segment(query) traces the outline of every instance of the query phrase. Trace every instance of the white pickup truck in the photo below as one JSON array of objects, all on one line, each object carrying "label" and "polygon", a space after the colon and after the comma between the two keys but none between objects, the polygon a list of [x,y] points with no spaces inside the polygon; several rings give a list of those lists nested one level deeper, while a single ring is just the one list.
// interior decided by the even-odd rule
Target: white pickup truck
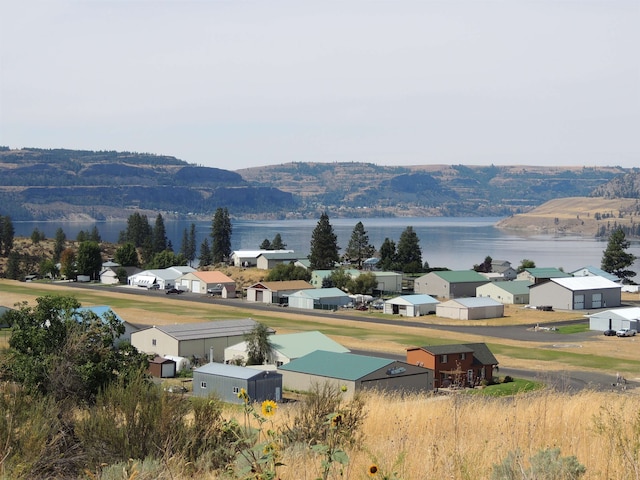
[{"label": "white pickup truck", "polygon": [[625,328],[622,329],[621,329],[616,332],[616,336],[621,337],[629,337],[634,336],[638,333],[635,329]]}]

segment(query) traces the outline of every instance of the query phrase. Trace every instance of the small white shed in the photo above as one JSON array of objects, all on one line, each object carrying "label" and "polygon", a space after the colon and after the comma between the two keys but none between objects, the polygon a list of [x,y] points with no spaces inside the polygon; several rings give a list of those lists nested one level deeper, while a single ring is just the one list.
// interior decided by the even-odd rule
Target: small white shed
[{"label": "small white shed", "polygon": [[469,298],[460,298],[441,303],[436,306],[436,315],[442,317],[463,320],[472,320],[494,318],[499,318],[504,316],[504,304],[490,298],[467,297]]},{"label": "small white shed", "polygon": [[383,313],[388,314],[396,314],[401,316],[416,317],[433,313],[436,311],[436,307],[440,302],[429,295],[421,295],[406,295],[393,298],[384,302],[384,306]]}]

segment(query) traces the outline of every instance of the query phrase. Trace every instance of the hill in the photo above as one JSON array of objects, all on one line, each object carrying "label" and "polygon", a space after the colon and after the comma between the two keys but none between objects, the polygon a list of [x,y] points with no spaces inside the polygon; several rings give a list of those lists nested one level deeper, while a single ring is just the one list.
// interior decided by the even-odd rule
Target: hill
[{"label": "hill", "polygon": [[611,230],[621,226],[629,236],[640,236],[640,224],[637,219],[640,214],[640,204],[638,198],[625,198],[613,199],[598,197],[574,197],[551,200],[528,212],[508,217],[497,224],[497,228],[525,231],[537,234],[571,234],[595,236],[607,236]]},{"label": "hill", "polygon": [[93,220],[126,219],[134,209],[151,216],[161,211],[167,218],[185,216],[210,217],[218,207],[226,207],[235,218],[316,218],[323,210],[338,217],[430,216],[507,216],[527,212],[547,201],[559,198],[597,196],[609,198],[623,197],[639,190],[638,171],[616,167],[566,167],[434,165],[391,167],[365,163],[292,163],[232,171],[190,164],[174,157],[129,152],[26,149],[13,150],[0,146],[0,215],[10,215],[13,220]]}]

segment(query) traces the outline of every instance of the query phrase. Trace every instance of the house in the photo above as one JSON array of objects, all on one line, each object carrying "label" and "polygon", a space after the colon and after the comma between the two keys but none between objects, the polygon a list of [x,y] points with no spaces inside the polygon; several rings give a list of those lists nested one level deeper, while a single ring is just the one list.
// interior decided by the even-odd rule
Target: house
[{"label": "house", "polygon": [[585,276],[581,277],[553,278],[546,282],[530,286],[530,304],[538,306],[547,305],[555,309],[572,310],[578,310],[617,307],[621,306],[621,285],[601,277],[593,276]]},{"label": "house", "polygon": [[139,330],[139,328],[123,319],[108,306],[90,306],[88,307],[79,307],[76,311],[81,313],[84,312],[90,312],[94,314],[99,318],[103,320],[107,319],[109,315],[112,315],[124,326],[125,332],[117,339],[119,343],[122,341],[131,342],[131,335]]},{"label": "house", "polygon": [[244,389],[251,401],[260,402],[267,400],[281,401],[283,377],[279,372],[258,370],[234,365],[210,362],[193,370],[193,392],[194,396],[207,398],[213,395],[225,402],[230,403],[243,404],[244,400],[237,395]]},{"label": "house", "polygon": [[435,313],[436,307],[439,301],[428,295],[421,295],[404,295],[393,298],[384,302],[383,313],[390,314],[397,314],[401,316],[416,317],[433,313]]},{"label": "house", "polygon": [[270,251],[259,254],[256,260],[257,268],[262,269],[269,270],[281,264],[287,264],[296,262],[300,255],[292,251]]},{"label": "house", "polygon": [[640,331],[640,307],[629,307],[627,308],[620,308],[603,311],[590,315],[588,315],[589,319],[589,324],[590,330],[603,331],[610,329],[615,330],[619,330],[625,328],[635,329],[636,331]]},{"label": "house", "polygon": [[522,272],[517,275],[517,280],[527,280],[534,284],[542,283],[550,279],[557,278],[566,278],[572,276],[556,268],[550,267],[545,267],[543,268],[527,268]]},{"label": "house", "polygon": [[476,386],[483,380],[491,381],[493,377],[493,372],[499,363],[485,343],[469,343],[467,344],[455,344],[407,348],[407,363],[414,365],[423,366],[434,371],[434,388],[446,388],[451,386],[466,387]]},{"label": "house", "polygon": [[490,298],[479,298],[472,297],[468,298],[462,298],[454,299],[441,303],[436,306],[436,315],[440,317],[456,319],[457,320],[473,320],[493,318],[499,318],[504,316],[504,304]]},{"label": "house", "polygon": [[309,309],[334,310],[348,304],[351,300],[347,293],[337,288],[334,287],[330,288],[320,288],[305,290],[301,290],[290,294],[288,298],[289,306],[295,308]]},{"label": "house", "polygon": [[598,276],[609,280],[615,282],[620,282],[620,278],[599,268],[592,266],[586,266],[569,273],[574,277],[585,276]]},{"label": "house", "polygon": [[163,357],[159,356],[155,356],[153,359],[149,360],[149,365],[147,370],[150,375],[154,377],[161,378],[171,378],[175,377],[176,373],[176,361]]},{"label": "house", "polygon": [[303,259],[298,259],[298,260],[294,262],[294,266],[303,268],[306,270],[310,270],[311,266],[311,261],[307,259],[309,258],[305,258]]},{"label": "house", "polygon": [[289,281],[259,282],[247,287],[246,299],[250,302],[258,302],[270,304],[284,304],[288,303],[288,298],[290,294],[302,290],[313,289],[314,287],[309,283],[303,280],[293,280]]},{"label": "house", "polygon": [[258,323],[251,318],[242,319],[211,321],[207,322],[153,326],[133,333],[131,337],[131,344],[140,351],[147,353],[153,353],[165,356],[170,356],[212,360],[218,362],[224,362],[224,349],[245,340],[245,335],[251,332]]},{"label": "house", "polygon": [[257,267],[257,260],[260,255],[266,253],[287,253],[291,254],[295,252],[292,250],[269,250],[260,249],[256,250],[237,250],[232,252],[231,260],[234,266],[239,267]]},{"label": "house", "polygon": [[219,294],[224,298],[236,298],[236,282],[231,278],[219,271],[195,271],[184,274],[176,279],[176,287],[184,290],[202,294],[213,293]]},{"label": "house", "polygon": [[517,276],[517,271],[512,267],[510,262],[505,260],[500,260],[494,259],[491,263],[491,271],[494,273],[500,274],[503,280],[508,281],[515,280]]},{"label": "house", "polygon": [[126,272],[127,278],[137,273],[142,272],[140,268],[134,266],[122,267],[118,264],[114,262],[106,262],[102,264],[102,268],[99,274],[100,283],[105,284],[113,285],[121,283],[117,275],[117,271],[122,268]]},{"label": "house", "polygon": [[440,298],[449,298],[472,297],[476,295],[476,287],[490,282],[486,278],[473,270],[451,271],[434,271],[417,278],[414,283],[414,293],[425,294]]},{"label": "house", "polygon": [[428,369],[397,360],[346,353],[339,353],[317,350],[280,367],[277,370],[282,373],[284,387],[292,390],[305,391],[311,391],[314,387],[328,384],[337,388],[346,389],[344,397],[349,398],[356,393],[368,390],[372,390],[392,392],[427,392],[432,390],[433,380],[433,371]]},{"label": "house", "polygon": [[132,286],[136,286],[149,288],[151,285],[158,284],[160,289],[169,289],[176,286],[176,280],[187,273],[195,272],[196,270],[188,266],[175,266],[164,269],[155,269],[142,271],[128,277],[128,284]]},{"label": "house", "polygon": [[504,304],[529,304],[529,287],[532,283],[527,280],[516,280],[510,281],[494,282],[479,286],[476,290],[476,297],[482,297],[491,298]]},{"label": "house", "polygon": [[[273,335],[269,337],[272,348],[271,354],[266,363],[272,365],[280,366],[286,364],[295,359],[299,358],[317,350],[320,350],[337,353],[348,353],[351,351],[318,331],[303,332],[288,334]],[[226,348],[224,353],[225,363],[246,363],[248,357],[247,352],[247,345],[245,341],[240,343]]]}]

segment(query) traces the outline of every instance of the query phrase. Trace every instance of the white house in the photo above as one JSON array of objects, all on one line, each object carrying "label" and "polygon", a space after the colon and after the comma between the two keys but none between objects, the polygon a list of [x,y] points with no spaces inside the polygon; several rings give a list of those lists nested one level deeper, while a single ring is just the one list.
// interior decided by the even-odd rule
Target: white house
[{"label": "white house", "polygon": [[640,329],[640,307],[630,307],[628,308],[620,308],[603,311],[590,315],[588,315],[590,328],[591,330],[600,331],[604,331],[608,329],[618,330],[624,328],[628,328],[638,330]]}]

